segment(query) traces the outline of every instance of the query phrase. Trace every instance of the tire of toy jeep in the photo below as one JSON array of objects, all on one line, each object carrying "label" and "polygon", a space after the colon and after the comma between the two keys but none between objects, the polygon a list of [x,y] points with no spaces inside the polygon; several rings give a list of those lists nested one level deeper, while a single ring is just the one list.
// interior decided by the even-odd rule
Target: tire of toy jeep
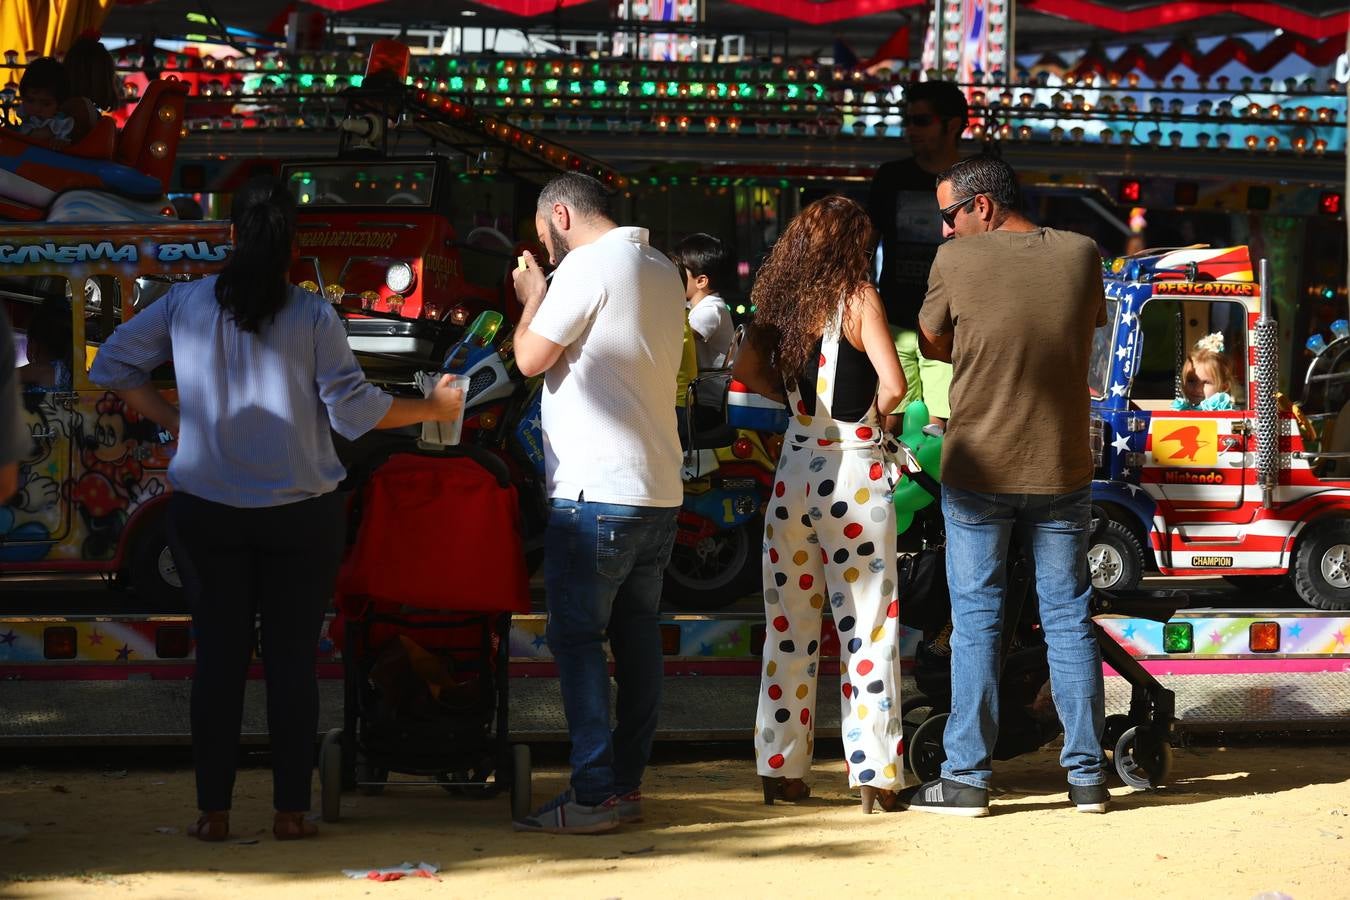
[{"label": "tire of toy jeep", "polygon": [[710,611],[725,607],[759,589],[762,573],[761,548],[763,529],[763,519],[754,517],[737,528],[716,532],[693,547],[676,543],[664,575],[663,602],[685,611]]},{"label": "tire of toy jeep", "polygon": [[189,603],[167,542],[167,515],[161,511],[142,524],[133,536],[128,556],[127,570],[138,607],[153,612],[179,614],[189,612]]},{"label": "tire of toy jeep", "polygon": [[1294,585],[1301,599],[1311,607],[1326,610],[1350,610],[1350,520],[1333,519],[1310,526],[1310,532],[1300,541],[1293,570]]},{"label": "tire of toy jeep", "polygon": [[1120,522],[1108,518],[1091,539],[1088,555],[1090,575],[1093,587],[1100,590],[1130,590],[1139,586],[1145,565],[1144,549],[1133,531]]}]

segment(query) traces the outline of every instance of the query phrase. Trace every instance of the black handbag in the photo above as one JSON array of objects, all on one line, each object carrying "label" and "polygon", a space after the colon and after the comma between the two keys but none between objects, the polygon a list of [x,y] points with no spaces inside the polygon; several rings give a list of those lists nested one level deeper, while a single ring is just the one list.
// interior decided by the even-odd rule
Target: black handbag
[{"label": "black handbag", "polygon": [[945,562],[944,548],[927,548],[916,553],[900,556],[898,563],[898,618],[902,624],[929,634],[940,629],[950,620],[951,609]]}]

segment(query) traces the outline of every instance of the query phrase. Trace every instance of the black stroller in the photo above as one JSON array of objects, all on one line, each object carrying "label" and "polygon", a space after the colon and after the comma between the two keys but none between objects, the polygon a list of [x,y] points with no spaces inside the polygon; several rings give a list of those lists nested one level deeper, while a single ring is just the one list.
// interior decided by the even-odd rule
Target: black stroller
[{"label": "black stroller", "polygon": [[[904,761],[921,783],[937,778],[945,758],[943,736],[951,705],[950,664],[950,601],[945,570],[944,527],[938,503],[922,509],[902,541],[909,540],[899,566],[900,621],[924,634],[915,655],[913,674],[920,694],[902,702]],[[1002,761],[1039,748],[1063,732],[1049,693],[1049,666],[1027,563],[1014,546],[1010,552],[1001,658],[999,734],[992,756]],[[1093,625],[1103,660],[1132,686],[1129,713],[1107,716],[1101,741],[1123,783],[1139,791],[1163,786],[1169,773],[1174,725],[1174,696],[1099,625]],[[1117,613],[1164,622],[1190,601],[1184,591],[1142,591],[1094,592],[1092,614]],[[902,445],[909,476],[937,498],[941,488]]]},{"label": "black stroller", "polygon": [[528,611],[528,588],[521,548],[519,503],[499,459],[478,448],[447,448],[447,452],[387,452],[398,444],[387,445],[352,471],[359,482],[352,505],[349,552],[339,577],[332,637],[342,650],[344,677],[344,727],[327,732],[319,756],[324,821],[339,819],[342,791],[355,788],[368,795],[382,793],[392,771],[426,778],[398,783],[438,786],[461,797],[489,797],[508,787],[514,818],[529,812],[531,771],[529,746],[510,743],[508,673],[511,613]]}]

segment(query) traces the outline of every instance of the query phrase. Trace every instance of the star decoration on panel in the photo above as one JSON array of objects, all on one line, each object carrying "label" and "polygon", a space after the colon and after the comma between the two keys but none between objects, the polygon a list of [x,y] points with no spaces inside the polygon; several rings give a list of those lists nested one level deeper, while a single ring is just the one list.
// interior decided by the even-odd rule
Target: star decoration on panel
[{"label": "star decoration on panel", "polygon": [[98,646],[102,645],[105,636],[95,628],[88,637],[90,646]]},{"label": "star decoration on panel", "polygon": [[10,630],[5,633],[0,635],[0,644],[8,646],[13,646],[18,636],[13,630]]},{"label": "star decoration on panel", "polygon": [[1125,385],[1118,383],[1113,383],[1110,388],[1112,396],[1118,396],[1116,397],[1124,396],[1126,389]]},{"label": "star decoration on panel", "polygon": [[1119,452],[1126,452],[1130,450],[1129,443],[1129,435],[1121,434],[1116,434],[1115,438],[1112,442],[1112,446]]},{"label": "star decoration on panel", "polygon": [[129,661],[130,656],[135,650],[125,643],[124,645],[116,650],[117,655],[116,657],[117,661]]}]

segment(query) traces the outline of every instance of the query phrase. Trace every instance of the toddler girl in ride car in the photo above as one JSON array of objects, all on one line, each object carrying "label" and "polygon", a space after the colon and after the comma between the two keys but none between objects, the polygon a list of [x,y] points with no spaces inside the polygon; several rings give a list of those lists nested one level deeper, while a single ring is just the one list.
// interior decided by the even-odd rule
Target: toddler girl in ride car
[{"label": "toddler girl in ride car", "polygon": [[1232,376],[1230,363],[1224,351],[1224,337],[1220,331],[1201,338],[1191,350],[1184,364],[1182,375],[1182,386],[1183,396],[1175,399],[1171,407],[1176,410],[1198,410],[1209,411],[1235,409],[1235,401],[1229,392],[1232,385]]}]

